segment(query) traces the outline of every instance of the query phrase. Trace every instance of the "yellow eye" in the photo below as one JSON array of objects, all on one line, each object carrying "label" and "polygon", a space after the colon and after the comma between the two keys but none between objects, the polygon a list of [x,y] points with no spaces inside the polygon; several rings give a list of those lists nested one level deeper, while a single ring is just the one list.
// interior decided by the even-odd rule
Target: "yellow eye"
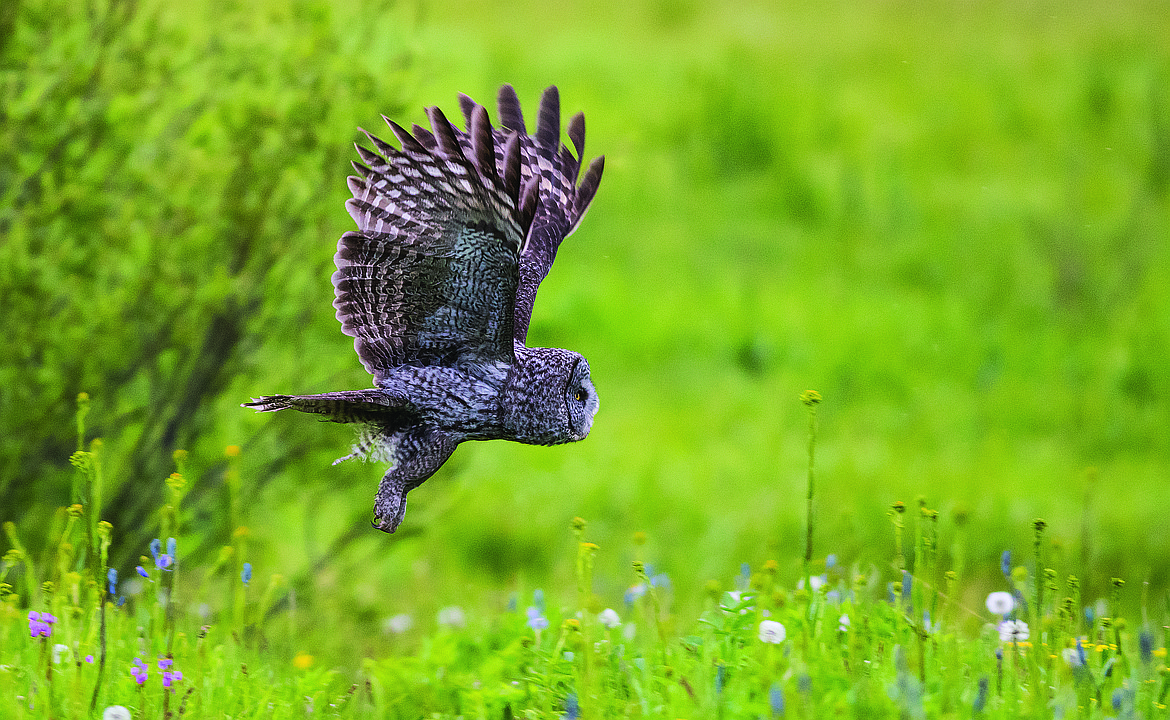
[{"label": "yellow eye", "polygon": [[586,398],[586,394],[582,388],[577,388],[575,395],[575,400],[578,402],[583,402]]}]

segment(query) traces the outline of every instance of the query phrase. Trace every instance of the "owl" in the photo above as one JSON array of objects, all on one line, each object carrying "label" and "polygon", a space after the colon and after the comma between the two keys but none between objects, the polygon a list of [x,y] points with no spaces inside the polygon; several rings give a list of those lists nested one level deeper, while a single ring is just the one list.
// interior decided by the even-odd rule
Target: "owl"
[{"label": "owl", "polygon": [[345,204],[358,229],[339,238],[332,278],[336,316],[373,381],[373,388],[308,395],[267,395],[243,404],[264,413],[294,408],[335,422],[359,424],[358,440],[345,459],[371,457],[391,464],[376,492],[373,526],[392,534],[404,519],[407,493],[431,477],[463,441],[501,439],[542,446],[578,441],[588,436],[599,402],[585,357],[570,350],[525,346],[536,289],[550,270],[560,243],[575,231],[596,194],[605,158],[595,158],[578,182],[584,145],[584,116],[578,112],[566,127],[573,151],[561,143],[559,90],[550,86],[542,95],[534,134],[529,134],[514,87],[505,84],[498,93],[499,127],[493,127],[485,108],[463,94],[459,99],[467,130],[457,130],[437,107],[427,109],[431,130],[415,125],[410,132],[385,117],[401,149],[365,132],[375,151],[356,145],[361,161],[352,163],[358,174],[348,179],[353,198]]}]

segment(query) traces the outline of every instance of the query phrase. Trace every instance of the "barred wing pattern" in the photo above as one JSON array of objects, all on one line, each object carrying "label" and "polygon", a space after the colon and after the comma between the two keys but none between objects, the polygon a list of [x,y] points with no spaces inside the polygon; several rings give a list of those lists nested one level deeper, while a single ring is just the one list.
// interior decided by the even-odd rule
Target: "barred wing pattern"
[{"label": "barred wing pattern", "polygon": [[[495,131],[498,139],[515,132],[520,138],[522,182],[527,182],[534,176],[539,177],[538,191],[540,206],[522,256],[514,319],[514,338],[524,345],[538,286],[550,270],[560,243],[576,230],[594,198],[604,170],[604,155],[592,160],[582,180],[577,184],[584,152],[585,126],[583,113],[578,113],[570,119],[567,132],[576,154],[560,142],[560,101],[557,86],[548,87],[541,96],[535,135],[528,135],[520,104],[513,86],[506,84],[500,88],[497,100],[502,128]],[[477,105],[470,97],[460,95],[461,108],[469,126]]]},{"label": "barred wing pattern", "polygon": [[342,235],[335,258],[335,308],[344,332],[355,338],[355,350],[377,383],[391,369],[404,364],[457,366],[464,362],[512,361],[513,312],[520,254],[537,200],[532,186],[521,194],[518,152],[504,153],[502,175],[495,164],[497,149],[485,113],[478,117],[479,128],[471,147],[475,161],[468,160],[456,131],[436,107],[429,110],[434,133],[424,145],[392,121],[386,120],[403,146],[400,150],[367,134],[382,155],[358,146],[363,163],[353,163],[361,176],[348,179],[354,197],[345,204],[360,230]]}]

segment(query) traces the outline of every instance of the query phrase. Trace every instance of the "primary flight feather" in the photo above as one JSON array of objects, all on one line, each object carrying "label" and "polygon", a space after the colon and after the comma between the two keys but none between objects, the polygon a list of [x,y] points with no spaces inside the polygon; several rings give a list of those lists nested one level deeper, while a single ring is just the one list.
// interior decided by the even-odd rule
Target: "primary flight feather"
[{"label": "primary flight feather", "polygon": [[391,462],[375,498],[374,526],[392,533],[404,519],[407,493],[433,475],[462,441],[498,439],[545,445],[577,441],[587,436],[599,403],[585,358],[569,350],[526,347],[528,326],[538,286],[550,270],[560,243],[576,229],[596,193],[603,169],[603,156],[592,161],[580,179],[585,120],[580,112],[570,120],[567,131],[573,150],[561,143],[559,92],[554,85],[542,93],[535,134],[529,135],[514,88],[504,84],[497,97],[501,127],[492,127],[486,109],[465,95],[459,98],[466,129],[456,129],[437,107],[427,109],[431,130],[415,125],[410,132],[386,118],[401,149],[366,133],[375,150],[357,146],[362,163],[352,163],[360,176],[348,178],[353,198],[345,203],[359,230],[345,233],[338,243],[333,278],[336,315],[375,384],[371,389],[296,396],[264,396],[243,405],[264,412],[293,409],[363,426],[359,441],[347,458],[371,455]]}]

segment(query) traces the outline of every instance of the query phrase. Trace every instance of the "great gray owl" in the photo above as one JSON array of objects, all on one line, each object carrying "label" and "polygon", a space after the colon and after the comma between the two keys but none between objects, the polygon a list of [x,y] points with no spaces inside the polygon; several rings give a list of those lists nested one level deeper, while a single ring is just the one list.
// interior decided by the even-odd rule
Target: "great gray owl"
[{"label": "great gray owl", "polygon": [[374,388],[300,396],[265,396],[243,405],[264,412],[292,409],[323,415],[326,420],[363,425],[359,440],[347,458],[371,456],[392,463],[382,480],[375,499],[374,527],[392,533],[404,519],[407,493],[433,475],[462,441],[497,439],[544,445],[581,440],[588,434],[599,403],[585,358],[569,350],[525,347],[536,290],[553,263],[559,244],[576,229],[593,199],[602,175],[603,157],[594,159],[578,185],[584,142],[584,119],[580,112],[570,120],[567,132],[576,154],[561,143],[559,95],[555,85],[542,93],[535,135],[529,135],[514,88],[505,84],[497,94],[501,128],[493,128],[484,107],[460,95],[467,132],[456,129],[436,106],[427,110],[432,130],[415,125],[412,133],[384,117],[402,146],[399,150],[366,132],[377,152],[356,146],[363,163],[352,163],[360,176],[348,178],[353,197],[345,204],[359,231],[344,233],[338,244],[333,277],[336,316],[374,382]]}]

